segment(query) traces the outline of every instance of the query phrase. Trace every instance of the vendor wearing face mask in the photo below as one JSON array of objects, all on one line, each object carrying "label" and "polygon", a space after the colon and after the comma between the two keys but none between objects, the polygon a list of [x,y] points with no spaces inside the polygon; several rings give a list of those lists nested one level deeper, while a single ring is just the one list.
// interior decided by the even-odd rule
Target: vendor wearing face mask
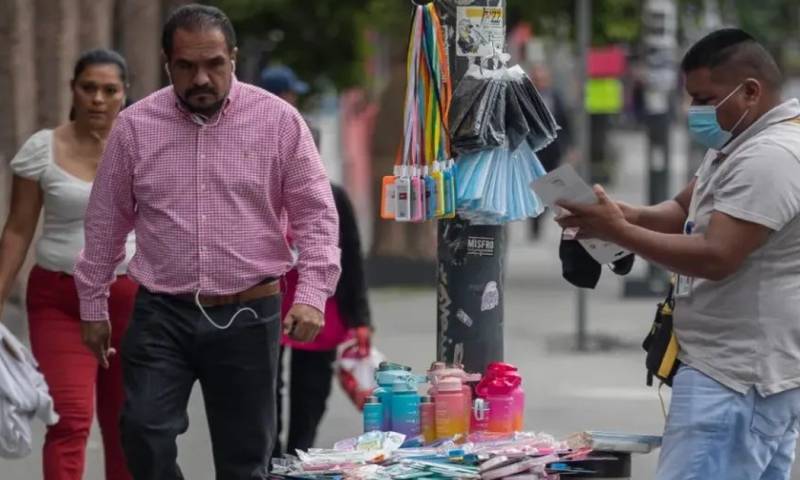
[{"label": "vendor wearing face mask", "polygon": [[611,201],[600,186],[594,187],[600,202],[594,205],[563,205],[572,215],[558,219],[563,227],[579,227],[581,235],[609,240],[676,273],[674,327],[680,350],[681,366],[673,382],[673,391],[656,480],[727,479],[789,479],[795,451],[800,406],[800,216],[800,101],[780,99],[781,74],[771,55],[748,34],[735,28],[712,32],[688,50],[681,64],[687,90],[692,99],[687,122],[692,138],[709,149],[692,183],[673,200],[649,207],[637,207]]}]

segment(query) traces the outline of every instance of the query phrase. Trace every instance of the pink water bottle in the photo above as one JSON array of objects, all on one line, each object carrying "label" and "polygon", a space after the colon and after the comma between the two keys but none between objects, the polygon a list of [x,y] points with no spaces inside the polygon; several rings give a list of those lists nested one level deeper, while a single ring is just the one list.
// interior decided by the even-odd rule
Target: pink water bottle
[{"label": "pink water bottle", "polygon": [[467,374],[460,365],[450,366],[443,362],[434,362],[428,372],[428,377],[431,384],[429,395],[435,396],[438,382],[444,378],[457,378],[461,382],[464,402],[464,421],[465,429],[468,433],[471,421],[472,401],[472,389],[466,382],[478,382],[481,378],[480,374]]},{"label": "pink water bottle", "polygon": [[507,363],[499,362],[492,362],[487,368],[486,376],[490,378],[498,377],[513,378],[512,382],[518,383],[518,386],[513,390],[512,394],[514,406],[514,431],[524,431],[525,397],[524,389],[522,387],[522,378],[515,366]]},{"label": "pink water bottle", "polygon": [[467,426],[464,421],[468,414],[464,412],[465,406],[464,389],[460,378],[456,377],[446,377],[438,380],[434,391],[432,395],[435,407],[435,430],[437,439],[449,439],[455,436],[467,433]]},{"label": "pink water bottle", "polygon": [[485,400],[488,405],[487,420],[488,432],[508,434],[514,432],[515,410],[513,392],[519,385],[520,377],[503,376],[505,377],[486,377],[476,388],[476,393]]}]

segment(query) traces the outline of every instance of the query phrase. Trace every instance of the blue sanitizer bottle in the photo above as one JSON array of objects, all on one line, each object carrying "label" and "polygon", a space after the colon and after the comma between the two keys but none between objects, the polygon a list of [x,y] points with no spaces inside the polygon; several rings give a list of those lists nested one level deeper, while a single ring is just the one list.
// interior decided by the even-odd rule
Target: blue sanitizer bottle
[{"label": "blue sanitizer bottle", "polygon": [[372,396],[367,398],[363,408],[363,428],[365,433],[373,431],[381,431],[383,427],[383,406],[376,396]]}]

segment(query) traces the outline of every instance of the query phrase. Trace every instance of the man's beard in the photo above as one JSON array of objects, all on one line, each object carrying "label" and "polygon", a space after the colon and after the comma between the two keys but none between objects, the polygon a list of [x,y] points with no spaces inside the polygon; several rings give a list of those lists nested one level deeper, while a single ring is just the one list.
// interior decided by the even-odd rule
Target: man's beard
[{"label": "man's beard", "polygon": [[182,96],[178,96],[181,102],[190,112],[202,115],[206,117],[210,117],[217,113],[222,107],[228,95],[228,92],[218,101],[208,106],[202,107],[198,107],[191,104],[187,99],[192,95],[198,93],[205,93],[211,95],[216,95],[216,93],[207,88],[194,88],[189,90]]}]

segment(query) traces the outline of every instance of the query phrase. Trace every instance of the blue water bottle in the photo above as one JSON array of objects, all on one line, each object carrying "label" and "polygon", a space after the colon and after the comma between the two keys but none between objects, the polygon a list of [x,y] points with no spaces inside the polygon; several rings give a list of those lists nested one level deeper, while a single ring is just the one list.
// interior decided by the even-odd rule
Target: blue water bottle
[{"label": "blue water bottle", "polygon": [[406,435],[406,439],[412,439],[420,436],[421,432],[420,409],[420,396],[418,392],[418,387],[420,380],[424,381],[424,377],[420,377],[412,374],[408,374],[397,378],[392,387],[391,420],[392,431]]},{"label": "blue water bottle", "polygon": [[391,419],[392,387],[397,377],[407,375],[410,370],[410,367],[394,363],[382,362],[375,374],[376,382],[378,386],[373,393],[382,405],[383,415],[382,431],[392,431]]},{"label": "blue water bottle", "polygon": [[373,431],[381,431],[383,427],[383,406],[376,396],[369,396],[366,401],[363,408],[363,428],[365,433]]}]

